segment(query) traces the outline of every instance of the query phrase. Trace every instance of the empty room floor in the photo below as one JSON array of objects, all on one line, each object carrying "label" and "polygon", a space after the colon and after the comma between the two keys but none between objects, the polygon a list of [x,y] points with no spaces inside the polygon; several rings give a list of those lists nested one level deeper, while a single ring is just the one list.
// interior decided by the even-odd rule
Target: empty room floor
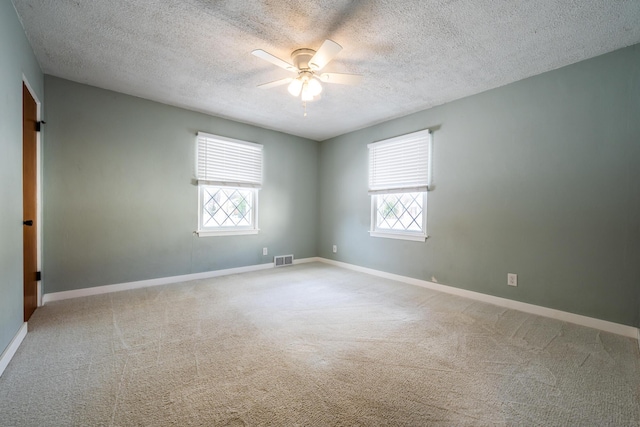
[{"label": "empty room floor", "polygon": [[0,426],[102,425],[106,426],[151,425],[201,426],[284,425],[326,426],[337,425],[640,425],[640,356],[636,340],[319,263],[310,263],[275,269],[54,302],[38,309],[29,323],[30,331],[0,380]]}]

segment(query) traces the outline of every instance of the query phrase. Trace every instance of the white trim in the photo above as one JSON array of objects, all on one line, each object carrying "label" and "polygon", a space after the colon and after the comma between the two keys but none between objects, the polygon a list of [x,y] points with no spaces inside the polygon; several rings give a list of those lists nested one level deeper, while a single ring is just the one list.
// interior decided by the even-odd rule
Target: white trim
[{"label": "white trim", "polygon": [[405,240],[422,242],[426,241],[428,236],[424,234],[414,234],[404,233],[396,232],[398,233],[391,232],[369,231],[370,236],[373,237],[388,238]]},{"label": "white trim", "polygon": [[[93,287],[45,294],[43,298],[43,304],[55,301],[102,294],[122,291],[189,281],[249,272],[274,268],[274,263],[266,263],[241,267],[175,276],[131,282]],[[300,264],[320,261],[320,258],[306,258],[304,259],[294,260],[294,264]]]},{"label": "white trim", "polygon": [[398,275],[329,259],[319,258],[320,262],[401,282],[467,298],[507,308],[559,320],[584,326],[632,338],[638,339],[640,344],[640,330],[634,327],[554,309],[494,296],[435,283],[429,281]]},{"label": "white trim", "polygon": [[[36,267],[37,271],[42,272],[42,246],[43,224],[43,213],[42,180],[42,141],[43,127],[41,124],[40,131],[36,133],[36,198],[37,234],[36,238],[37,252],[37,258]],[[41,275],[40,281],[37,282],[37,307],[42,306],[42,273]],[[37,120],[41,122],[41,104],[35,97],[37,105]]]},{"label": "white trim", "polygon": [[258,234],[260,230],[258,229],[234,229],[226,231],[213,231],[199,230],[195,233],[200,237],[224,236],[247,235]]},{"label": "white trim", "polygon": [[294,265],[301,264],[311,263],[314,262],[322,262],[323,258],[317,257],[310,257],[308,258],[298,259],[294,259],[293,262]]},{"label": "white trim", "polygon": [[17,351],[22,342],[26,336],[28,331],[28,326],[26,321],[21,326],[16,334],[11,341],[7,347],[0,356],[0,377]]},{"label": "white trim", "polygon": [[[39,108],[41,104],[34,89],[33,88],[30,84],[25,74],[23,72],[22,76],[22,80],[31,94],[35,101],[38,107]],[[40,118],[40,113],[38,110],[37,115],[39,121]]]}]

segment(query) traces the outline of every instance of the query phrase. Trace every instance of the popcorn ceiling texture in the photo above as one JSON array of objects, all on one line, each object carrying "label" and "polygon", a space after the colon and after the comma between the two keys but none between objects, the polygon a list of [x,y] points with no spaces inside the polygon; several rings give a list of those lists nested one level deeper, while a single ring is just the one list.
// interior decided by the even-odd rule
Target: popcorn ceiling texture
[{"label": "popcorn ceiling texture", "polygon": [[316,263],[50,303],[37,310],[29,323],[30,332],[0,379],[0,426],[165,426],[231,426],[254,425],[291,426],[417,426],[430,425],[481,426],[640,425],[640,357],[636,340],[322,264]]},{"label": "popcorn ceiling texture", "polygon": [[[46,74],[317,140],[325,139],[503,85],[640,42],[640,2],[636,0],[540,0],[526,1],[468,0],[402,1],[380,0],[367,1],[335,0],[309,1],[114,0],[108,1],[13,0],[40,65]],[[290,96],[284,86],[268,90],[257,89],[256,85],[286,77],[290,74],[249,54],[258,47],[288,61],[292,50],[304,47],[316,49],[329,37],[345,48],[324,71],[362,74],[365,80],[357,87],[325,84],[321,100],[308,104],[309,116],[304,120],[301,101]]]}]

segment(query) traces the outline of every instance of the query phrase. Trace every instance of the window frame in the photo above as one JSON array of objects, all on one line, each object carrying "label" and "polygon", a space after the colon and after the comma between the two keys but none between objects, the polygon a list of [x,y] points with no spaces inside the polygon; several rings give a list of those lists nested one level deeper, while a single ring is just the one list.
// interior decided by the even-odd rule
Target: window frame
[{"label": "window frame", "polygon": [[[371,220],[369,234],[372,237],[388,238],[424,242],[428,238],[427,229],[427,194],[431,187],[432,155],[432,135],[429,128],[416,132],[375,142],[368,145],[369,153],[369,194],[371,198]],[[376,160],[372,160],[372,148],[406,144],[417,141],[421,144],[422,139],[427,146],[419,149],[426,149],[426,174],[422,171],[423,177],[408,184],[399,183],[391,183],[379,185],[376,180],[375,172],[371,171]],[[409,194],[411,193],[420,193],[422,198],[422,222],[420,231],[396,230],[378,227],[378,202],[384,194]],[[386,172],[388,177],[388,168]]]},{"label": "window frame", "polygon": [[[223,236],[240,235],[258,234],[260,230],[258,226],[258,199],[259,189],[246,187],[213,185],[198,183],[198,226],[197,233],[199,237]],[[208,188],[220,189],[243,190],[251,192],[252,196],[252,203],[251,226],[246,226],[223,227],[221,226],[207,227],[203,225],[204,191]]]},{"label": "window frame", "polygon": [[[259,191],[262,187],[264,163],[264,145],[201,132],[198,132],[195,141],[195,172],[198,189],[198,218],[196,234],[200,237],[246,235],[259,233],[260,229],[258,225],[259,211]],[[205,197],[204,192],[208,189],[221,189],[250,191],[252,200],[251,226],[204,226],[203,222]],[[243,157],[242,152],[249,148],[255,152],[260,151],[258,166],[246,176],[247,159],[251,162],[257,158]],[[215,150],[214,146],[218,145],[222,146],[222,150],[219,154],[224,157],[223,161],[209,160],[217,156],[211,156],[210,150]],[[243,166],[241,175],[234,171],[236,163],[228,161],[230,156],[233,160],[234,155]],[[207,147],[201,152],[201,144],[207,145],[209,139],[213,145]],[[204,160],[200,162],[200,155],[204,155]],[[234,147],[239,149],[234,153]]]},{"label": "window frame", "polygon": [[380,193],[371,195],[371,228],[369,232],[371,237],[377,237],[416,241],[425,241],[428,237],[426,232],[427,222],[427,194],[426,190],[421,192],[398,192],[394,194],[402,194],[417,193],[421,194],[422,200],[422,218],[421,231],[409,231],[395,230],[377,227],[378,210],[377,201],[380,196],[392,193]]}]

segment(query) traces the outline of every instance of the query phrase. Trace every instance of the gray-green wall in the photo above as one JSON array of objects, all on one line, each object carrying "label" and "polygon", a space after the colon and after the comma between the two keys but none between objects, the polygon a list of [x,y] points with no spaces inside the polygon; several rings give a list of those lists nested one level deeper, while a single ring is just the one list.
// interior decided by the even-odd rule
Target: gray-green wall
[{"label": "gray-green wall", "polygon": [[[316,256],[317,222],[317,142],[161,104],[52,77],[45,76],[47,142],[43,150],[44,178],[44,250],[43,283],[46,293],[216,270],[271,262],[273,255],[294,254],[297,259]],[[195,137],[198,131],[264,144],[264,185],[259,194],[259,234],[228,237],[198,237],[193,234],[197,226],[197,187],[194,183]],[[262,247],[269,247],[269,256],[262,256]]]},{"label": "gray-green wall", "polygon": [[4,351],[22,324],[23,320],[23,297],[22,188],[22,88],[23,74],[35,93],[39,101],[43,102],[43,76],[10,0],[0,0],[0,355]]},{"label": "gray-green wall", "polygon": [[[320,148],[320,200],[318,256],[363,266],[449,285],[634,326],[640,325],[640,44],[628,48],[434,108],[322,142]],[[434,190],[428,194],[428,233],[430,237],[423,243],[369,237],[370,199],[367,193],[367,143],[426,128],[434,129]],[[518,288],[506,286],[507,272],[518,273]],[[331,253],[332,244],[338,244],[338,254]]]}]

